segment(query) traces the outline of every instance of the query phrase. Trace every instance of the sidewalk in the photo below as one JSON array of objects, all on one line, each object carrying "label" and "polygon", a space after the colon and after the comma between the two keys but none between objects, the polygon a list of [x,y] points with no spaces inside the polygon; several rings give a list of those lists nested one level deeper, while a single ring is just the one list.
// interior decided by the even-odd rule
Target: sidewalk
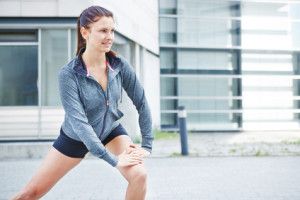
[{"label": "sidewalk", "polygon": [[[210,133],[188,133],[188,141],[189,151],[191,156],[300,156],[300,133],[295,131],[285,132],[281,131],[276,132],[267,131],[265,132],[242,132]],[[180,136],[174,139],[160,140],[154,141],[153,156],[176,156],[181,153]]]},{"label": "sidewalk", "polygon": [[[268,199],[277,200],[296,200],[300,199],[299,187],[300,183],[300,132],[245,132],[243,133],[194,133],[188,135],[190,156],[186,157],[180,156],[180,142],[178,134],[172,137],[155,140],[153,146],[153,151],[150,158],[146,160],[149,180],[147,200],[184,200],[188,199],[193,200],[203,199],[208,200],[264,200]],[[42,199],[49,200],[55,199],[66,200],[74,199],[91,200],[115,200],[124,199],[127,183],[116,170],[103,161],[89,155],[83,162],[68,174]],[[22,187],[30,178],[51,146],[52,142],[30,142],[26,143],[0,143],[0,200],[7,199]]]},{"label": "sidewalk", "polygon": [[[300,132],[273,132],[236,132],[232,133],[228,132],[224,133],[188,133],[188,141],[190,156],[300,156]],[[51,146],[53,142],[19,142],[17,143],[0,143],[0,159],[41,158],[42,158]],[[153,141],[153,151],[151,155],[153,157],[166,157],[179,156],[181,153],[180,138],[178,134],[174,132],[175,136],[171,139],[165,138]]]},{"label": "sidewalk", "polygon": [[[300,180],[300,157],[176,157],[172,158],[154,158],[146,159],[145,163],[148,171],[148,187],[147,200],[300,200],[300,194],[299,190]],[[118,171],[99,159],[85,159],[57,183],[54,187],[42,200],[120,200],[124,199],[127,184],[125,180]],[[0,200],[6,200],[19,190],[28,181],[42,161],[41,159],[25,159],[27,160],[0,161]]]}]

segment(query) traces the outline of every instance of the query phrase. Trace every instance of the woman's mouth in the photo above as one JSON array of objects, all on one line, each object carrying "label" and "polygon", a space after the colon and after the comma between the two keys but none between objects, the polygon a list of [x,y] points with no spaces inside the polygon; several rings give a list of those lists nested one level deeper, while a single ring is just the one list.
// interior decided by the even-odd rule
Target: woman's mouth
[{"label": "woman's mouth", "polygon": [[107,46],[111,46],[113,44],[110,42],[106,42],[108,43],[102,43],[102,45]]}]

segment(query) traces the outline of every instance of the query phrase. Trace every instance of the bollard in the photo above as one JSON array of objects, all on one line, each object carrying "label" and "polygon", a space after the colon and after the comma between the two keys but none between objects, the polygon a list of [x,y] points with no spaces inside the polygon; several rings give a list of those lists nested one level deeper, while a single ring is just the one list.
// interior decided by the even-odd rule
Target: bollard
[{"label": "bollard", "polygon": [[181,146],[181,154],[183,155],[187,155],[189,154],[188,149],[188,142],[187,135],[186,120],[187,114],[184,106],[179,106],[178,109],[178,122],[180,134]]}]

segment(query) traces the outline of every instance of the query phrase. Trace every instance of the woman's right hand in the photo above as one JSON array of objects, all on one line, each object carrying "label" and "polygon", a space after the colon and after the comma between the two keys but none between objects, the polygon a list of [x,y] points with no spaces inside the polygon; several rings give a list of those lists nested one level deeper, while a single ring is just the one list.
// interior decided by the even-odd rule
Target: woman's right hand
[{"label": "woman's right hand", "polygon": [[130,145],[127,149],[118,156],[118,163],[116,167],[118,168],[122,167],[131,166],[135,165],[140,164],[143,162],[143,157],[140,153],[134,146]]}]

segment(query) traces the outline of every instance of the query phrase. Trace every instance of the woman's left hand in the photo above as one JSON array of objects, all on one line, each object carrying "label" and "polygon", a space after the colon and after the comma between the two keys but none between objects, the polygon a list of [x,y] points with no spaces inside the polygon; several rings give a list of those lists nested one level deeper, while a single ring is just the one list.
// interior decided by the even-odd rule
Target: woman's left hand
[{"label": "woman's left hand", "polygon": [[136,154],[137,153],[143,157],[144,157],[144,158],[149,156],[150,154],[150,152],[139,146],[135,144],[132,144],[129,146],[135,149],[133,150]]}]

